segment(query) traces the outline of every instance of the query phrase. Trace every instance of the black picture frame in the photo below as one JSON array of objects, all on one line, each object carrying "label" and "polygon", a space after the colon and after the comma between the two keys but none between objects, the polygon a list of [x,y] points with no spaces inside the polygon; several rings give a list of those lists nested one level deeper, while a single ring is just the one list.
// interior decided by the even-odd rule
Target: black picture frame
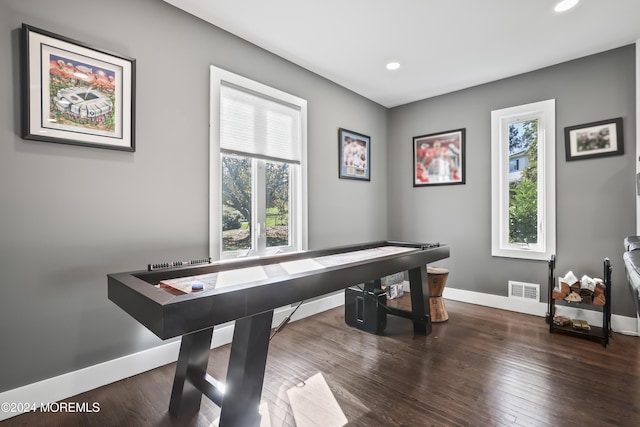
[{"label": "black picture frame", "polygon": [[565,138],[565,143],[566,161],[570,161],[597,158],[624,154],[624,149],[622,125],[622,117],[567,127],[564,128]]},{"label": "black picture frame", "polygon": [[371,177],[371,139],[369,136],[342,128],[339,128],[338,133],[339,163],[339,179],[349,179],[366,181],[370,181]]},{"label": "black picture frame", "polygon": [[413,187],[465,184],[466,180],[465,138],[466,128],[417,136],[413,138]]},{"label": "black picture frame", "polygon": [[23,139],[135,152],[135,59],[120,55],[65,37],[23,23],[21,38],[21,67],[22,135]]}]

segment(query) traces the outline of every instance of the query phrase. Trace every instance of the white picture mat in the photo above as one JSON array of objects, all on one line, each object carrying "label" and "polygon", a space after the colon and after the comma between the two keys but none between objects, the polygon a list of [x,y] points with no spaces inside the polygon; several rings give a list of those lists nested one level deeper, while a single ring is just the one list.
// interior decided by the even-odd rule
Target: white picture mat
[{"label": "white picture mat", "polygon": [[618,151],[617,133],[614,126],[613,132],[609,132],[609,147],[588,150],[578,151],[577,142],[578,144],[578,134],[587,133],[598,133],[603,129],[613,126],[610,122],[609,124],[600,125],[592,127],[573,130],[569,132],[570,134],[570,141],[572,157],[576,157],[612,152]]}]

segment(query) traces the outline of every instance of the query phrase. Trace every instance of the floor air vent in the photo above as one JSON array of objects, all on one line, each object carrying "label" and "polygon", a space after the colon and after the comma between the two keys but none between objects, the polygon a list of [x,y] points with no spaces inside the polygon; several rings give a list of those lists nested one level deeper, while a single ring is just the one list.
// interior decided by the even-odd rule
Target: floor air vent
[{"label": "floor air vent", "polygon": [[540,301],[540,286],[536,284],[527,283],[514,281],[509,281],[509,298],[518,298],[538,302]]}]

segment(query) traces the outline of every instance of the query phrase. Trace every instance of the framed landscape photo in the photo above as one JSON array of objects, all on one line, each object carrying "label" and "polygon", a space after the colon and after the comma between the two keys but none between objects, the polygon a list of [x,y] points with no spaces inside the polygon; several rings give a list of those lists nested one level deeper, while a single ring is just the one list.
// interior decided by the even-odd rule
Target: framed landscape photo
[{"label": "framed landscape photo", "polygon": [[413,187],[425,186],[465,184],[465,128],[413,137]]},{"label": "framed landscape photo", "polygon": [[622,117],[569,127],[565,127],[565,138],[566,160],[569,161],[601,157],[624,154],[622,124]]},{"label": "framed landscape photo", "polygon": [[370,161],[371,141],[369,136],[361,134],[341,128],[339,130],[339,178],[344,179],[352,179],[370,181]]},{"label": "framed landscape photo", "polygon": [[25,139],[128,151],[135,151],[135,60],[127,57],[95,48],[74,40],[23,24],[21,37],[22,112],[22,135]]}]

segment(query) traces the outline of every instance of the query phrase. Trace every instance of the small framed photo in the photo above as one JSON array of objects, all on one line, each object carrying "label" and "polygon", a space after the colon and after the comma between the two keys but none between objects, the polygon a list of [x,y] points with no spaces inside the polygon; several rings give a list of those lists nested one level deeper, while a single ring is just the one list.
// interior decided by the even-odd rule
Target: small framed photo
[{"label": "small framed photo", "polygon": [[95,48],[74,40],[23,24],[21,39],[22,111],[22,135],[25,139],[128,151],[135,151],[135,60],[127,57]]},{"label": "small framed photo", "polygon": [[370,160],[371,142],[369,136],[361,134],[341,128],[339,130],[339,178],[344,179],[352,179],[370,181]]},{"label": "small framed photo", "polygon": [[418,187],[424,186],[465,184],[465,128],[449,131],[413,137],[413,186]]},{"label": "small framed photo", "polygon": [[622,123],[622,118],[613,118],[615,119],[606,120],[585,124],[568,127],[565,128],[565,139],[566,161],[586,159],[624,154]]}]

